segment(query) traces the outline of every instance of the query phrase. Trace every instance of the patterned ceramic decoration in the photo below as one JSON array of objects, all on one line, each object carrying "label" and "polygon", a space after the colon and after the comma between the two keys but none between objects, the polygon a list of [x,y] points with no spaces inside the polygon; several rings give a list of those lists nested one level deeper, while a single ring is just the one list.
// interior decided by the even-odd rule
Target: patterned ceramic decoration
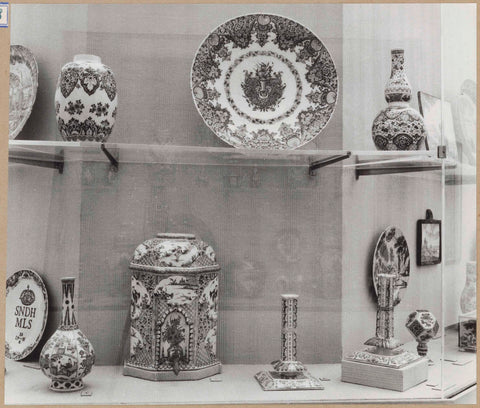
[{"label": "patterned ceramic decoration", "polygon": [[6,286],[6,334],[5,357],[15,360],[20,360],[26,357],[33,351],[40,341],[45,328],[48,314],[48,298],[46,289],[42,280],[38,274],[32,270],[22,270],[15,273],[7,279]]},{"label": "patterned ceramic decoration", "polygon": [[394,295],[395,291],[396,275],[392,274],[378,274],[377,297],[376,330],[376,335],[365,342],[364,344],[378,348],[390,350],[395,350],[403,344],[394,337]]},{"label": "patterned ceramic decoration", "polygon": [[411,352],[401,350],[398,354],[389,355],[385,355],[376,353],[375,346],[371,348],[366,350],[352,352],[345,357],[346,360],[361,362],[365,364],[369,364],[386,367],[398,369],[402,368],[413,362],[417,361],[419,358],[418,356]]},{"label": "patterned ceramic decoration", "polygon": [[477,262],[467,262],[466,267],[466,280],[465,285],[462,291],[460,299],[460,305],[462,313],[468,313],[476,310],[476,293],[477,271]]},{"label": "patterned ceramic decoration", "polygon": [[280,296],[282,301],[281,330],[281,359],[272,363],[274,371],[263,371],[259,372],[254,376],[264,391],[279,391],[317,389],[321,390],[323,387],[318,379],[311,375],[303,364],[297,360],[297,338],[296,334],[297,322],[297,314],[298,294],[284,294]]},{"label": "patterned ceramic decoration", "polygon": [[293,149],[310,141],[318,135],[326,125],[333,113],[337,101],[338,81],[334,63],[328,51],[320,40],[310,30],[287,18],[268,14],[251,14],[229,20],[214,30],[202,43],[193,62],[191,77],[192,92],[196,106],[205,122],[218,137],[235,147],[266,149]]},{"label": "patterned ceramic decoration", "polygon": [[476,311],[463,315],[459,316],[458,335],[458,345],[461,350],[464,351],[476,352],[477,346],[477,338],[476,334],[477,322]]},{"label": "patterned ceramic decoration", "polygon": [[400,229],[390,225],[381,235],[376,246],[373,259],[373,279],[375,291],[378,296],[378,274],[393,274],[397,276],[394,285],[394,306],[400,303],[403,293],[408,285],[410,270],[410,261],[408,245],[404,236]]},{"label": "patterned ceramic decoration", "polygon": [[428,351],[427,342],[437,335],[439,328],[439,323],[433,314],[427,310],[417,310],[409,315],[405,325],[407,329],[412,335],[418,343],[417,347],[417,351],[420,356],[426,356]]},{"label": "patterned ceramic decoration", "polygon": [[411,88],[404,69],[404,50],[398,49],[391,50],[391,75],[386,85],[384,93],[388,106],[379,113],[373,122],[372,129],[372,135],[374,143],[378,150],[418,150],[424,147],[425,139],[427,134],[423,118],[420,113],[408,105],[411,98]]},{"label": "patterned ceramic decoration", "polygon": [[53,391],[64,392],[77,391],[84,387],[83,379],[91,370],[95,362],[95,355],[94,350],[90,342],[79,329],[76,319],[74,300],[74,278],[62,278],[62,319],[59,327],[52,336],[45,344],[40,355],[39,364],[44,374],[52,380],[49,388]]},{"label": "patterned ceramic decoration", "polygon": [[10,48],[10,78],[9,101],[9,138],[14,139],[20,132],[28,119],[30,115],[35,101],[38,84],[38,67],[34,56],[28,48],[20,45],[12,45]]},{"label": "patterned ceramic decoration", "polygon": [[67,63],[62,69],[58,81],[55,97],[55,109],[58,129],[63,139],[67,141],[88,141],[105,142],[111,134],[116,119],[118,99],[115,78],[110,68],[103,64],[98,56],[90,55],[76,55],[73,62]]},{"label": "patterned ceramic decoration", "polygon": [[213,248],[190,234],[158,234],[157,237],[145,241],[136,248],[130,266],[132,272],[131,285],[131,309],[130,354],[125,363],[124,374],[151,380],[177,380],[198,379],[217,374],[221,369],[221,365],[216,356],[216,342],[218,307],[218,272],[220,268],[215,259]]}]

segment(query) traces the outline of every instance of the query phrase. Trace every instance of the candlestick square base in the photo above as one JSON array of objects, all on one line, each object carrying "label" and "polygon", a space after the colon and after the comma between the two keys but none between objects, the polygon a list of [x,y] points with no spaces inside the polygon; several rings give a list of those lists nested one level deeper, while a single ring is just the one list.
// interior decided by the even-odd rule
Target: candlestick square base
[{"label": "candlestick square base", "polygon": [[322,390],[325,388],[321,385],[321,381],[305,371],[297,374],[293,377],[286,378],[276,371],[262,371],[254,375],[255,377],[264,391],[282,391],[305,390]]},{"label": "candlestick square base", "polygon": [[428,359],[407,351],[402,351],[392,355],[386,355],[373,353],[371,348],[363,351],[358,351],[346,356],[342,361],[342,381],[352,383],[397,391],[404,391],[427,380],[428,378]]}]

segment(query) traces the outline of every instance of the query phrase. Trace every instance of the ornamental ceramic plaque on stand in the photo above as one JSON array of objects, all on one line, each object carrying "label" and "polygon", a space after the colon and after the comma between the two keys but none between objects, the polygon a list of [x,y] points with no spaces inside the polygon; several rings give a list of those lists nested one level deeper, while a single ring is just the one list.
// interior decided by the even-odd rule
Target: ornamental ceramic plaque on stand
[{"label": "ornamental ceramic plaque on stand", "polygon": [[304,26],[287,18],[270,14],[251,14],[234,18],[220,25],[210,33],[200,46],[193,61],[191,76],[191,86],[194,102],[206,125],[221,139],[234,147],[258,149],[294,149],[314,139],[326,126],[334,111],[338,94],[338,82],[336,69],[330,54],[320,39]]},{"label": "ornamental ceramic plaque on stand", "polygon": [[274,371],[263,371],[256,374],[255,377],[264,391],[280,391],[324,389],[319,379],[312,376],[301,362],[297,361],[297,338],[296,334],[297,320],[297,309],[298,295],[294,294],[281,294],[282,302],[281,359],[272,363]]},{"label": "ornamental ceramic plaque on stand", "polygon": [[396,275],[379,273],[378,278],[378,297],[376,327],[376,336],[368,340],[364,344],[370,346],[369,348],[346,355],[342,361],[342,381],[374,387],[400,391],[404,391],[428,379],[428,363],[427,359],[399,348],[403,344],[394,338],[394,287],[396,280]]},{"label": "ornamental ceramic plaque on stand", "polygon": [[26,357],[33,351],[40,341],[45,328],[48,314],[48,298],[45,286],[39,275],[35,271],[28,269],[17,271],[7,279],[6,286],[6,322],[5,327],[6,333],[5,356],[10,359],[16,360],[20,360]]},{"label": "ornamental ceramic plaque on stand", "polygon": [[190,234],[163,233],[152,239],[147,240],[136,248],[130,265],[131,273],[131,306],[130,353],[124,364],[124,375],[157,381],[164,380],[195,380],[221,373],[221,364],[216,355],[216,344],[218,301],[218,274],[220,267],[216,261],[212,247]]}]

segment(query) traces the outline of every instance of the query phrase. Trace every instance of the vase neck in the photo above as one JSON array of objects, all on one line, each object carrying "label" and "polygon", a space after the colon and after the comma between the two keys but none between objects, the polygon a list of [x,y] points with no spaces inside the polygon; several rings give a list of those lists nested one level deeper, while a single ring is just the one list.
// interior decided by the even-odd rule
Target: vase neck
[{"label": "vase neck", "polygon": [[411,98],[411,88],[404,69],[404,51],[399,49],[395,49],[391,51],[391,74],[385,88],[385,98],[387,102],[409,102]]},{"label": "vase neck", "polygon": [[78,328],[75,315],[74,296],[74,292],[75,278],[62,278],[62,316],[60,328],[64,330],[70,330]]},{"label": "vase neck", "polygon": [[395,75],[400,75],[398,74],[404,73],[404,50],[395,49],[391,51],[391,78]]}]

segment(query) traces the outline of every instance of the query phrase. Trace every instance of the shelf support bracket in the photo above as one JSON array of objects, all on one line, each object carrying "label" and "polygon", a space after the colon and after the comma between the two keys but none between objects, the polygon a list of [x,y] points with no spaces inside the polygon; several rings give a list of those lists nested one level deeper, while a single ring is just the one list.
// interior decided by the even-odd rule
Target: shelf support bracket
[{"label": "shelf support bracket", "polygon": [[58,170],[59,174],[63,174],[64,166],[64,160],[63,151],[58,154],[50,154],[44,153],[32,154],[28,152],[23,152],[10,152],[8,159],[10,163],[16,163],[35,166],[39,167],[50,168]]},{"label": "shelf support bracket", "polygon": [[445,159],[447,156],[447,146],[445,145],[441,145],[437,146],[437,157],[441,159]]},{"label": "shelf support bracket", "polygon": [[316,174],[316,170],[318,169],[332,164],[349,158],[351,156],[351,152],[349,151],[345,153],[345,154],[332,156],[327,158],[311,162],[309,166],[309,175],[311,176],[315,176]]},{"label": "shelf support bracket", "polygon": [[118,170],[119,164],[118,160],[114,157],[110,151],[106,148],[104,143],[101,143],[101,149],[110,162],[112,167],[116,173]]}]

